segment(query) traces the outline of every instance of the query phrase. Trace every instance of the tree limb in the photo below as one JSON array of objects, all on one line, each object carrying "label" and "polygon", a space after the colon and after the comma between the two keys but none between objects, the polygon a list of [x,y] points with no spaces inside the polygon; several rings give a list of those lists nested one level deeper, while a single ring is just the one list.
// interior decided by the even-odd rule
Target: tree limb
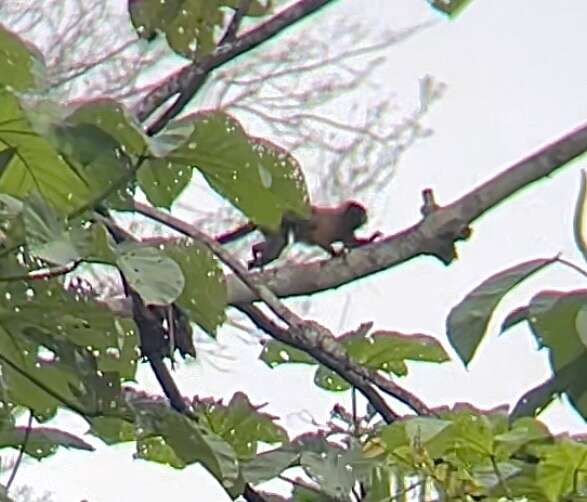
[{"label": "tree limb", "polygon": [[[421,255],[438,255],[438,242],[442,241],[463,239],[462,231],[483,214],[530,184],[547,177],[566,164],[587,151],[587,123],[570,132],[507,169],[449,205],[437,208],[416,224],[400,232],[353,250],[344,256],[298,264],[289,263],[285,266],[254,273],[279,297],[308,295],[335,288],[400,264]],[[257,300],[236,276],[228,276],[227,281],[230,304],[236,305]]]},{"label": "tree limb", "polygon": [[163,82],[163,84],[152,91],[141,101],[135,110],[136,115],[139,121],[143,122],[158,108],[175,94],[180,94],[175,102],[148,129],[149,135],[154,135],[164,127],[169,121],[180,113],[204,83],[210,72],[241,55],[253,49],[270,39],[298,21],[315,12],[334,0],[301,0],[280,12],[267,21],[231,41],[218,46],[214,52],[199,62],[185,66]]},{"label": "tree limb", "polygon": [[243,303],[235,306],[244,312],[262,329],[285,343],[301,349],[338,374],[361,391],[376,409],[381,410],[383,417],[390,421],[398,417],[386,404],[380,395],[367,389],[370,381],[382,390],[410,407],[420,415],[431,415],[430,409],[415,396],[391,381],[377,375],[376,371],[366,368],[350,359],[335,337],[328,329],[316,322],[303,319],[286,307],[260,279],[257,274],[251,274],[218,243],[196,228],[177,218],[141,203],[135,201],[134,206],[137,211],[168,226],[204,244],[227,265],[231,268],[253,293],[269,307],[273,313],[287,324],[287,331],[271,321],[253,306]]}]

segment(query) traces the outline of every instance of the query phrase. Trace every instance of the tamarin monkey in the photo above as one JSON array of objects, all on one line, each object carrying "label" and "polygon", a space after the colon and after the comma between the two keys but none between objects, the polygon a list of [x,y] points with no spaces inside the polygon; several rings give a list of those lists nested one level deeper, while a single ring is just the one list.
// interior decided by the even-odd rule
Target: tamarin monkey
[{"label": "tamarin monkey", "polygon": [[[252,246],[253,259],[248,262],[249,269],[264,266],[278,258],[292,236],[294,241],[319,246],[333,256],[340,254],[333,248],[333,243],[340,242],[345,250],[369,243],[381,235],[379,231],[368,238],[358,238],[353,232],[367,221],[367,213],[365,207],[356,201],[347,201],[335,207],[324,207],[312,206],[310,217],[304,219],[290,213],[285,213],[279,229],[272,231],[260,228],[264,237],[263,241],[256,243]],[[231,242],[257,229],[257,225],[249,223],[221,236],[216,240],[221,244]]]}]

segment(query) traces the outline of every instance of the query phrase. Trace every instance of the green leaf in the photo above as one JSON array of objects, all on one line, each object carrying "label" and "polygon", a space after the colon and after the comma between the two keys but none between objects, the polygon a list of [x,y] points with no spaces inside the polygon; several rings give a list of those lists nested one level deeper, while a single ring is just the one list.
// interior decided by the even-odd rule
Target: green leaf
[{"label": "green leaf", "polygon": [[[72,394],[72,389],[78,389],[83,382],[85,395],[89,399],[88,406],[97,407],[94,398],[106,404],[117,387],[110,379],[107,372],[116,371],[117,379],[134,379],[138,356],[136,331],[131,321],[116,321],[107,307],[83,296],[76,296],[65,291],[57,280],[3,284],[0,295],[0,343],[4,348],[0,352],[15,364],[47,384],[54,378],[55,389],[76,403],[77,397]],[[11,374],[11,380],[14,384],[17,401],[24,405],[31,404],[34,410],[54,410],[56,401],[11,368],[6,368]]]},{"label": "green leaf", "polygon": [[250,220],[263,227],[276,229],[280,224],[283,212],[288,211],[303,217],[308,216],[310,210],[308,193],[302,171],[296,160],[286,151],[271,143],[247,135],[238,121],[223,112],[210,112],[191,115],[182,119],[183,123],[192,123],[194,127],[192,134],[182,145],[168,154],[165,159],[172,163],[188,168],[193,165],[200,170],[211,187],[245,213]]},{"label": "green leaf", "polygon": [[341,377],[335,372],[324,366],[320,365],[316,370],[314,377],[314,381],[315,385],[326,390],[336,392],[344,391],[348,390],[352,387],[350,383]]},{"label": "green leaf", "polygon": [[[120,102],[107,98],[84,101],[83,105],[76,108],[66,119],[67,124],[72,126],[87,125],[94,126],[107,135],[105,138],[112,138],[126,155],[139,156],[146,151],[148,139],[144,134],[141,126],[134,117]],[[106,143],[110,143],[111,139],[105,139]]]},{"label": "green leaf", "polygon": [[512,267],[492,276],[479,285],[464,298],[462,302],[452,309],[447,319],[447,334],[450,342],[463,362],[468,365],[486,332],[487,326],[494,311],[501,299],[514,287],[533,274],[555,261],[551,259],[535,259]]},{"label": "green leaf", "polygon": [[452,425],[451,421],[430,417],[416,417],[410,419],[405,422],[405,429],[407,438],[412,442],[426,443],[435,438],[448,427]]},{"label": "green leaf", "polygon": [[537,483],[542,489],[550,501],[555,502],[577,494],[576,491],[578,478],[584,482],[585,472],[587,468],[587,445],[563,438],[554,445],[543,446],[539,450],[542,457],[537,467],[536,476]]},{"label": "green leaf", "polygon": [[[92,188],[76,169],[71,166],[47,140],[36,132],[16,97],[6,90],[0,89],[0,144],[10,144],[17,152],[0,175],[0,192],[22,199],[34,191],[38,191],[45,200],[62,214],[66,214],[86,204],[93,197]],[[28,115],[34,115],[32,110]]]},{"label": "green leaf", "polygon": [[[140,439],[160,436],[173,451],[177,457],[179,466],[200,463],[227,489],[233,486],[238,481],[239,471],[236,455],[231,446],[206,427],[195,422],[169,408],[165,403],[145,399],[132,403],[135,414],[137,430],[141,432]],[[139,451],[138,455],[151,452],[154,457],[142,457],[148,460],[156,460],[162,458],[160,449],[153,450]]]},{"label": "green leaf", "polygon": [[117,259],[117,264],[131,287],[140,295],[146,305],[168,305],[174,302],[182,292],[185,284],[185,280],[180,266],[172,259],[156,248],[143,246],[139,244],[125,244],[118,247],[119,253]]},{"label": "green leaf", "polygon": [[37,459],[45,458],[55,453],[59,447],[69,448],[87,451],[94,451],[93,446],[74,435],[54,428],[44,427],[38,427],[32,428],[27,432],[27,427],[19,427],[11,429],[7,429],[0,431],[0,448],[11,447],[19,450],[24,445],[27,454]]},{"label": "green leaf", "polygon": [[12,498],[8,496],[8,491],[5,485],[1,484],[0,485],[0,502],[14,502],[16,501]]},{"label": "green leaf", "polygon": [[554,383],[546,389],[555,392],[566,392],[572,404],[583,417],[587,417],[587,295],[583,289],[567,293],[554,291],[544,291],[532,298],[529,307],[530,327],[539,344],[549,349],[549,359],[554,375]]},{"label": "green leaf", "polygon": [[200,402],[196,408],[198,414],[203,415],[209,428],[226,442],[231,445],[238,458],[249,459],[256,455],[259,442],[271,444],[279,442],[283,443],[288,440],[286,431],[275,423],[276,417],[258,411],[259,408],[253,407],[244,393],[236,392],[227,406],[217,402]]},{"label": "green leaf", "polygon": [[0,151],[0,176],[4,171],[5,169],[13,159],[16,153],[16,149],[11,147],[7,147]]},{"label": "green leaf", "polygon": [[352,488],[358,479],[356,474],[353,468],[353,464],[361,458],[359,450],[346,450],[333,446],[323,453],[307,452],[302,452],[300,462],[306,472],[320,487],[320,491],[339,500],[347,500]]},{"label": "green leaf", "polygon": [[177,263],[185,279],[185,284],[181,293],[177,299],[177,303],[187,311],[191,320],[196,323],[209,334],[214,336],[218,327],[225,321],[226,317],[225,311],[228,299],[226,283],[224,274],[216,259],[208,249],[201,245],[196,243],[185,241],[174,245],[168,244],[161,248],[163,252]]},{"label": "green leaf", "polygon": [[275,340],[270,340],[265,343],[259,358],[270,367],[273,368],[282,364],[299,363],[315,365],[319,363],[305,352]]},{"label": "green leaf", "polygon": [[192,169],[188,167],[172,163],[164,159],[156,159],[152,158],[139,169],[137,178],[139,186],[144,193],[150,203],[154,206],[163,207],[169,209],[173,203],[188,185],[192,177]]},{"label": "green leaf", "polygon": [[76,242],[75,235],[67,231],[63,221],[59,216],[42,198],[38,193],[33,192],[26,199],[23,212],[23,218],[26,234],[26,240],[31,254],[52,264],[65,265],[81,258],[81,254]]},{"label": "green leaf", "polygon": [[86,261],[115,265],[117,257],[116,252],[116,244],[112,236],[103,224],[95,222],[87,233],[86,240],[78,239],[78,248],[81,248],[81,253]]},{"label": "green leaf", "polygon": [[447,15],[452,18],[456,17],[472,0],[428,0],[433,8]]},{"label": "green leaf", "polygon": [[192,0],[171,0],[162,4],[158,2],[129,2],[129,11],[133,25],[140,36],[150,39],[155,31],[160,31],[165,33],[170,46],[174,51],[190,60],[195,60],[197,56],[209,53],[215,48],[214,31],[223,27],[224,16],[221,8],[221,3],[217,0],[210,0],[203,2]]},{"label": "green leaf", "polygon": [[300,455],[298,449],[292,448],[288,446],[259,454],[255,457],[247,461],[242,462],[243,477],[249,483],[255,484],[271,480],[275,478],[285,470],[299,461]]},{"label": "green leaf", "polygon": [[[129,10],[132,23],[139,36],[151,40],[157,31],[164,32],[171,48],[177,53],[190,60],[194,60],[213,51],[216,47],[217,33],[223,29],[225,17],[223,6],[235,7],[235,0],[207,0],[203,2],[199,0],[168,0],[163,4],[155,1],[145,2],[133,1],[129,2]],[[254,0],[247,11],[248,16],[261,16],[267,14],[271,7],[272,2],[266,2],[262,3],[258,0]]]},{"label": "green leaf", "polygon": [[339,341],[353,359],[357,362],[369,368],[395,373],[397,375],[403,375],[407,374],[406,360],[441,363],[449,360],[449,356],[438,341],[430,336],[419,334],[406,334],[390,331],[377,331],[371,334],[361,333],[353,333],[339,337]]},{"label": "green leaf", "polygon": [[135,168],[140,158],[147,151],[147,141],[140,126],[122,105],[110,99],[97,99],[86,102],[67,115],[66,120],[52,121],[48,130],[48,136],[56,145],[71,166],[92,189],[94,197],[92,203],[102,202],[116,209],[132,209],[131,201],[134,189]]},{"label": "green leaf", "polygon": [[497,449],[500,453],[504,453],[509,456],[517,452],[522,447],[535,442],[543,442],[552,438],[551,434],[546,426],[534,418],[526,417],[517,419],[513,422],[509,430],[495,436],[495,441],[499,443]]},{"label": "green leaf", "polygon": [[[253,0],[250,5],[246,13],[247,16],[260,17],[268,14],[272,12],[274,2],[271,0],[263,1],[257,0]],[[223,0],[222,3],[224,5],[236,9],[240,4],[240,0]]]},{"label": "green leaf", "polygon": [[584,235],[585,229],[585,216],[587,212],[587,174],[583,169],[581,172],[581,178],[579,192],[577,202],[575,208],[573,226],[575,242],[582,254],[585,260],[587,261],[587,242]]},{"label": "green leaf", "polygon": [[500,331],[502,333],[516,325],[520,323],[528,320],[529,311],[528,307],[519,307],[508,314],[504,320],[501,326]]},{"label": "green leaf", "polygon": [[94,195],[92,202],[104,202],[116,209],[127,209],[131,208],[132,191],[128,187],[134,175],[134,170],[131,159],[126,153],[121,144],[112,136],[97,126],[89,123],[73,124],[69,124],[54,126],[49,136],[51,137],[64,157],[76,172],[90,187]]},{"label": "green leaf", "polygon": [[43,80],[45,69],[45,64],[44,59],[40,51],[30,44],[21,39],[18,35],[8,30],[4,26],[0,26],[0,84],[3,86],[9,86],[18,91],[24,91],[33,89],[38,86],[38,81]]},{"label": "green leaf", "polygon": [[[2,224],[0,231],[0,250],[11,250],[21,245],[25,239],[25,230],[22,215],[24,204],[18,199],[7,194],[0,194],[0,220]],[[3,263],[7,264],[8,260],[4,255]],[[0,274],[4,276],[4,270]],[[21,275],[20,273],[16,272],[16,275]],[[2,270],[3,266],[0,266],[0,270]]]},{"label": "green leaf", "polygon": [[91,427],[90,433],[99,438],[108,445],[118,444],[124,442],[128,442],[136,440],[136,436],[134,424],[130,423],[129,421],[119,417],[103,416],[105,417],[94,417],[90,419]]}]

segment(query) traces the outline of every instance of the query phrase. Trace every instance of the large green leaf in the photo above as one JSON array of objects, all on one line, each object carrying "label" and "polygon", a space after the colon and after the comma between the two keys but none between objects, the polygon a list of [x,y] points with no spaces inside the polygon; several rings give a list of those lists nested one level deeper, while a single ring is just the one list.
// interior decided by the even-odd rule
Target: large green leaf
[{"label": "large green leaf", "polygon": [[24,444],[25,452],[36,459],[40,459],[46,457],[55,453],[59,447],[71,448],[88,451],[93,451],[94,449],[91,445],[75,435],[54,428],[44,427],[34,427],[27,431],[27,427],[20,426],[12,429],[7,429],[0,431],[0,448],[9,447],[20,449]]},{"label": "large green leaf", "polygon": [[[48,203],[55,207],[62,213],[68,213],[88,203],[93,197],[92,188],[87,180],[73,167],[67,163],[52,144],[36,132],[16,97],[7,90],[0,89],[0,147],[8,145],[16,149],[17,154],[13,155],[0,176],[0,191],[16,197],[23,198],[33,191],[38,191]],[[28,114],[33,115],[31,110]]]},{"label": "large green leaf", "polygon": [[183,143],[164,157],[173,164],[187,168],[194,166],[200,170],[212,188],[244,212],[250,220],[263,227],[276,228],[280,225],[283,212],[289,211],[303,217],[309,214],[309,200],[303,174],[297,161],[286,151],[271,143],[247,135],[238,121],[223,112],[198,113],[181,119],[182,123],[193,123],[193,131]]},{"label": "large green leaf", "polygon": [[499,302],[511,289],[530,276],[556,260],[550,259],[535,259],[512,267],[496,274],[487,279],[472,291],[455,307],[450,312],[446,322],[448,338],[451,344],[466,366],[471,360],[477,348],[485,335],[488,324],[493,313]]},{"label": "large green leaf", "polygon": [[339,337],[339,341],[353,359],[357,362],[369,368],[390,372],[403,376],[407,374],[406,360],[440,363],[448,361],[449,356],[438,341],[431,336],[420,334],[406,334],[390,331],[377,331],[371,334],[358,332]]},{"label": "large green leaf", "polygon": [[203,246],[196,243],[189,243],[188,241],[175,244],[168,244],[162,247],[163,252],[177,263],[180,268],[185,279],[185,284],[181,293],[177,299],[177,303],[189,313],[190,319],[211,335],[215,335],[217,329],[226,319],[225,309],[227,305],[227,291],[225,278],[223,272],[215,258],[209,250]]},{"label": "large green leaf", "polygon": [[181,268],[175,261],[156,248],[132,243],[123,243],[118,249],[117,264],[131,287],[140,295],[146,305],[169,305],[177,299],[184,289],[185,281]]},{"label": "large green leaf", "polygon": [[0,85],[5,86],[9,86],[18,91],[23,91],[35,88],[39,82],[44,77],[45,67],[44,59],[40,51],[20,38],[19,36],[0,25]]},{"label": "large green leaf", "polygon": [[289,444],[287,446],[259,454],[255,457],[242,463],[243,472],[243,476],[246,481],[253,484],[271,480],[275,478],[285,470],[299,462],[300,454],[299,448],[292,448]]},{"label": "large green leaf", "polygon": [[[374,370],[380,370],[402,376],[407,374],[406,360],[441,363],[449,360],[448,355],[437,340],[430,336],[419,334],[405,334],[388,331],[377,331],[371,334],[359,331],[343,335],[338,338],[339,343],[346,349],[348,355],[358,363]],[[272,367],[282,364],[300,363],[311,364],[318,364],[313,358],[304,352],[277,341],[272,340],[266,343],[260,357],[265,363]],[[351,385],[332,370],[320,365],[316,370],[314,381],[319,387],[332,391],[342,391],[350,389]]]}]

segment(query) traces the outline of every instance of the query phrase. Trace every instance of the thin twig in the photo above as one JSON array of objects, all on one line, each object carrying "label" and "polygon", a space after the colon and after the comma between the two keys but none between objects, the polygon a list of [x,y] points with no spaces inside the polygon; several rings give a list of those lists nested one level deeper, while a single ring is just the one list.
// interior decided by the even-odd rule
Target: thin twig
[{"label": "thin twig", "polygon": [[33,412],[29,408],[29,417],[27,423],[23,440],[21,445],[19,451],[17,458],[12,470],[9,478],[5,486],[7,492],[9,491],[12,484],[15,478],[22,461],[30,435],[32,426],[33,416]]},{"label": "thin twig", "polygon": [[231,43],[235,40],[237,33],[243,19],[250,7],[252,0],[241,0],[223,36],[218,45],[220,46]]},{"label": "thin twig", "polygon": [[4,276],[0,276],[0,282],[26,281],[39,280],[44,280],[64,275],[73,271],[81,264],[81,259],[68,264],[59,266],[36,270],[23,274]]}]

